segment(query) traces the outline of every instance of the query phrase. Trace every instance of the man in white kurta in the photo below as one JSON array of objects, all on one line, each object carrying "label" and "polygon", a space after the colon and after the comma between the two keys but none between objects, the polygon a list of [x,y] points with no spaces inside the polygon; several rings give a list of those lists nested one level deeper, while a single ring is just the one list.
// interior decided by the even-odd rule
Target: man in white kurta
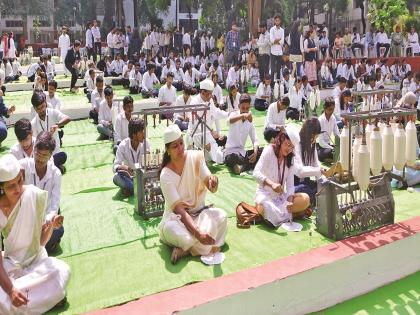
[{"label": "man in white kurta", "polygon": [[[67,28],[63,27],[62,29],[62,33],[59,38],[58,47],[60,50],[60,60],[63,65],[66,58],[67,54],[67,53],[70,48],[71,44],[69,35],[67,33]],[[64,65],[64,73],[66,77],[67,75],[67,69]]]},{"label": "man in white kurta", "polygon": [[[5,271],[12,282],[14,288],[26,294],[29,301],[27,305],[18,308],[14,306],[8,294],[4,290],[0,290],[0,314],[41,314],[51,309],[65,297],[65,291],[70,275],[69,266],[62,261],[52,257],[48,257],[46,250],[40,243],[48,199],[48,193],[32,185],[23,186],[24,190],[19,201],[8,217],[4,216],[4,211],[0,211],[0,230],[4,237],[4,250],[1,268]],[[9,155],[0,159],[1,182],[9,181],[16,178],[20,171],[19,163],[13,156]],[[8,180],[4,180],[5,173],[10,175]]]},{"label": "man in white kurta", "polygon": [[[206,189],[205,181],[211,174],[205,162],[204,156],[201,151],[187,151],[187,156],[184,168],[181,177],[168,167],[164,167],[161,173],[160,178],[161,187],[165,200],[165,209],[163,217],[159,227],[160,239],[167,244],[183,250],[193,252],[199,255],[206,255],[210,254],[214,246],[220,247],[224,244],[227,231],[227,217],[226,212],[221,209],[212,207],[202,209],[205,205]],[[192,218],[201,233],[206,233],[212,237],[215,241],[214,245],[205,245],[199,242],[197,238],[187,229],[181,220],[181,216],[174,213],[174,209],[181,203],[184,204],[187,212]],[[181,137],[181,131],[176,125],[172,125],[167,128],[177,127],[177,134],[174,141]]]},{"label": "man in white kurta", "polygon": [[[211,128],[216,121],[222,119],[227,119],[228,113],[217,108],[214,104],[212,97],[212,93],[214,88],[214,84],[211,80],[207,79],[200,83],[200,93],[192,98],[190,105],[207,105],[209,108],[206,113],[206,121],[207,123],[205,127],[206,138],[205,144],[206,152],[208,152],[212,161],[217,161],[217,152],[218,146],[215,138],[220,138],[220,124],[216,124],[216,131],[213,131]],[[202,116],[204,112],[197,112],[195,118],[194,116],[190,118],[188,131],[194,144],[199,147],[201,147],[203,134],[197,118]]]}]

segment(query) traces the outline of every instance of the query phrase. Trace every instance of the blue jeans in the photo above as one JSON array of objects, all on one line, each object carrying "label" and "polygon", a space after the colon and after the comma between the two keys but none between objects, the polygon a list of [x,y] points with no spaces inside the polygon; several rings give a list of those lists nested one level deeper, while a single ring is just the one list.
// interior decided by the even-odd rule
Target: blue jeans
[{"label": "blue jeans", "polygon": [[122,172],[118,172],[114,174],[113,180],[114,184],[122,189],[130,192],[130,195],[134,195],[134,184],[133,179],[129,177],[126,173]]},{"label": "blue jeans", "polygon": [[60,228],[56,229],[54,229],[50,239],[45,246],[46,250],[47,250],[48,254],[50,254],[55,251],[60,241],[63,236],[64,232],[64,228],[62,225]]},{"label": "blue jeans", "polygon": [[105,136],[109,138],[112,137],[113,133],[112,129],[109,127],[102,124],[98,124],[97,129],[97,130],[100,134]]},{"label": "blue jeans", "polygon": [[314,181],[310,180],[310,178],[306,178],[302,181],[296,176],[294,177],[295,187],[295,193],[305,193],[309,195],[310,199],[311,206],[315,207],[316,203],[317,183]]},{"label": "blue jeans", "polygon": [[7,127],[4,121],[0,120],[0,143],[4,141],[7,137],[8,132],[7,131]]}]

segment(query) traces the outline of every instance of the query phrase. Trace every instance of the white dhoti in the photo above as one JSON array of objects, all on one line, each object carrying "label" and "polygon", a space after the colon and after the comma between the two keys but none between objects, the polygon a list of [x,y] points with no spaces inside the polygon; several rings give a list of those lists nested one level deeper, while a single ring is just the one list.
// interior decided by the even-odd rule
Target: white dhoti
[{"label": "white dhoti", "polygon": [[18,204],[7,219],[0,210],[0,229],[5,237],[4,241],[3,266],[14,286],[28,296],[29,304],[17,308],[12,305],[10,298],[4,291],[0,289],[0,314],[42,314],[51,309],[65,297],[65,290],[70,274],[69,267],[62,261],[48,256],[45,248],[40,246],[41,230],[44,221],[47,202],[47,192],[39,189],[29,184],[25,189]]},{"label": "white dhoti", "polygon": [[168,216],[168,218],[161,223],[160,234],[161,240],[168,245],[181,248],[185,251],[189,250],[193,250],[201,255],[208,255],[210,252],[213,246],[221,247],[224,244],[227,231],[227,216],[226,212],[218,208],[210,208],[203,211],[197,216],[192,218],[194,221],[198,229],[203,233],[207,233],[216,241],[214,245],[203,245],[190,233],[181,221],[180,216],[173,213]]},{"label": "white dhoti", "polygon": [[64,74],[67,75],[68,71],[65,65],[65,61],[67,54],[68,50],[66,49],[64,52],[62,49],[60,56],[60,62],[63,64]]},{"label": "white dhoti", "polygon": [[[168,245],[181,248],[186,251],[191,249],[201,255],[208,255],[213,246],[221,247],[224,244],[227,231],[227,216],[224,210],[217,208],[209,208],[197,213],[204,205],[206,192],[205,181],[211,174],[206,165],[204,159],[203,152],[199,151],[187,151],[187,157],[181,177],[166,166],[163,170],[160,177],[162,191],[165,198],[165,212],[159,227],[160,239]],[[215,241],[214,245],[205,245],[200,243],[185,226],[181,220],[181,216],[173,212],[176,206],[181,203],[184,204],[200,232],[209,234]]]}]

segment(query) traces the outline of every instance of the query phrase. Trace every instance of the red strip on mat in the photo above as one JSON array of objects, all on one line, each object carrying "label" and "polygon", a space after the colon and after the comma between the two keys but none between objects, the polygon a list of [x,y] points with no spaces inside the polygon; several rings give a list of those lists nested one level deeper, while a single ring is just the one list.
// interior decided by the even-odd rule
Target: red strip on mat
[{"label": "red strip on mat", "polygon": [[150,315],[171,314],[176,311],[190,309],[195,306],[207,303],[223,297],[246,291],[250,288],[254,288],[278,280],[324,265],[395,242],[420,232],[420,216],[406,221],[387,226],[377,230],[302,253],[277,260],[264,265],[206,281],[151,295],[123,305],[88,313],[92,315],[129,315],[146,314]]}]

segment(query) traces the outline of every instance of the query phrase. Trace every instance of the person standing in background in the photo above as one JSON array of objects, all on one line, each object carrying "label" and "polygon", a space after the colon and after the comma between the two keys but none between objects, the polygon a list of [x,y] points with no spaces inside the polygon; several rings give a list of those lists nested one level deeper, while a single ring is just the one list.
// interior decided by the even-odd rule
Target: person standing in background
[{"label": "person standing in background", "polygon": [[232,27],[230,31],[227,34],[225,42],[225,46],[227,51],[227,63],[231,65],[234,65],[238,59],[239,52],[240,46],[240,37],[237,26],[237,25],[236,21],[232,22]]},{"label": "person standing in background", "polygon": [[[71,43],[70,42],[70,38],[68,34],[67,33],[67,27],[63,26],[62,29],[62,34],[60,35],[58,45],[60,57],[60,62],[65,63],[65,58],[66,60],[67,53],[70,48]],[[66,78],[67,76],[67,72],[68,72],[66,67],[64,67],[64,74]]]},{"label": "person standing in background", "polygon": [[279,80],[281,77],[281,67],[283,63],[283,52],[282,48],[284,43],[284,29],[280,26],[281,22],[281,18],[279,14],[274,15],[274,21],[275,25],[270,29],[271,56],[271,84],[274,85],[275,80],[276,76]]},{"label": "person standing in background", "polygon": [[93,20],[91,30],[93,38],[93,60],[96,64],[97,58],[98,54],[99,56],[99,60],[101,57],[101,36],[100,29],[97,24],[97,20]]},{"label": "person standing in background", "polygon": [[266,23],[262,23],[259,25],[260,29],[260,34],[258,39],[256,43],[258,47],[259,54],[258,59],[259,70],[260,80],[262,81],[264,78],[269,72],[270,50],[270,36],[268,30],[267,32],[267,27]]}]

